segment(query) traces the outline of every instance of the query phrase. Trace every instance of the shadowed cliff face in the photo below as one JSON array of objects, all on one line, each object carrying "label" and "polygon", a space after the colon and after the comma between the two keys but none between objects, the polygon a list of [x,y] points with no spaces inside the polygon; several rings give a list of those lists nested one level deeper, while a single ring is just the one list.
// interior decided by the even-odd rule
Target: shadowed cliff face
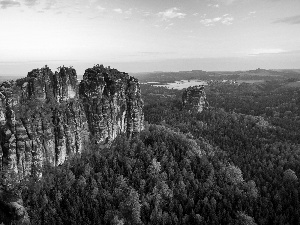
[{"label": "shadowed cliff face", "polygon": [[182,100],[183,108],[187,110],[192,113],[197,112],[201,112],[205,109],[208,108],[209,104],[206,98],[206,95],[204,91],[204,86],[194,86],[186,89],[182,96]]}]

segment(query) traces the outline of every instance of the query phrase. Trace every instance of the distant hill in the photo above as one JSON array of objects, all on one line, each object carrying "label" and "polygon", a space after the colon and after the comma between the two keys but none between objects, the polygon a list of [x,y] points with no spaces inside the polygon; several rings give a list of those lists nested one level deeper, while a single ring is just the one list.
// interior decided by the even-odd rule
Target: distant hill
[{"label": "distant hill", "polygon": [[274,71],[283,72],[288,72],[291,73],[289,72],[296,73],[300,73],[300,69],[274,69]]},{"label": "distant hill", "polygon": [[5,82],[3,81],[14,80],[19,79],[23,77],[22,75],[0,75],[0,83]]},{"label": "distant hill", "polygon": [[170,83],[181,80],[194,80],[192,79],[199,80],[278,80],[278,79],[282,80],[289,79],[293,78],[294,79],[300,80],[300,70],[269,70],[259,68],[255,70],[243,71],[210,71],[194,70],[190,71],[170,72],[154,72],[134,74],[134,76],[138,78],[141,82],[151,82]]}]

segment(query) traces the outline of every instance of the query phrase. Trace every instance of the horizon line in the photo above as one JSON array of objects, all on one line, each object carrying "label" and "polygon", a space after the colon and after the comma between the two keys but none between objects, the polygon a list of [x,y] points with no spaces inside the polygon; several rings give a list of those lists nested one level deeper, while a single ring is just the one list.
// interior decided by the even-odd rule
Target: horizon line
[{"label": "horizon line", "polygon": [[[207,72],[238,72],[243,71],[241,72],[257,70],[259,69],[264,70],[278,71],[279,70],[300,70],[300,68],[282,68],[278,69],[268,68],[270,69],[262,68],[256,68],[254,69],[236,70],[208,70],[196,69],[188,70],[170,71],[151,71],[133,72],[125,72],[129,74],[130,74],[155,73],[178,73],[183,72],[181,73],[188,72],[194,72],[198,71]],[[0,74],[0,78],[2,76],[24,76],[19,74],[13,73],[15,74]],[[76,74],[79,75],[85,75],[83,74]],[[117,68],[113,68],[111,69],[115,69]],[[121,71],[119,72],[123,72],[125,71]],[[27,73],[30,72],[29,70]],[[76,70],[75,67],[74,69]],[[41,68],[43,68],[42,66]]]}]

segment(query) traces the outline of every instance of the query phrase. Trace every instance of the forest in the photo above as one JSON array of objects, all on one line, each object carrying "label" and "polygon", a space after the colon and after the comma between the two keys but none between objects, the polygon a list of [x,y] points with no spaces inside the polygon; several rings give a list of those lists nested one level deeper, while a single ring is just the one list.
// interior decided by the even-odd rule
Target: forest
[{"label": "forest", "polygon": [[[226,153],[226,158],[241,170],[245,180],[254,180],[259,195],[252,205],[247,206],[251,216],[257,224],[299,224],[299,182],[297,176],[300,172],[299,161],[300,122],[299,118],[300,90],[296,88],[287,88],[283,81],[269,81],[262,84],[243,84],[239,85],[219,84],[208,87],[206,91],[207,98],[211,105],[210,109],[201,113],[192,115],[186,112],[182,111],[180,98],[166,99],[164,102],[154,103],[145,106],[146,118],[150,123],[163,124],[186,134],[192,135],[196,139],[203,138],[212,145],[221,149]],[[148,91],[156,88],[148,86]]]},{"label": "forest", "polygon": [[39,181],[34,178],[15,185],[20,191],[32,224],[207,224],[235,224],[240,225],[269,224],[300,224],[300,186],[298,178],[300,171],[300,89],[287,87],[282,80],[265,82],[261,84],[244,84],[238,85],[218,83],[209,86],[205,89],[210,108],[200,113],[190,113],[182,108],[181,98],[183,90],[168,89],[145,84],[141,85],[144,102],[145,128],[139,135],[129,139],[125,135],[121,135],[114,140],[110,147],[101,149],[91,142],[82,155],[71,158],[59,167],[44,166],[43,177]]}]

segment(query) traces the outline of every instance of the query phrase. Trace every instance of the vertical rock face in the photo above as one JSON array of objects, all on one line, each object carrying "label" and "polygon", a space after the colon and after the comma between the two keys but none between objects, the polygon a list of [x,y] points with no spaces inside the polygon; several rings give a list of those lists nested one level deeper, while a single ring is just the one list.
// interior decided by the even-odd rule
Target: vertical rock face
[{"label": "vertical rock face", "polygon": [[62,164],[67,158],[82,151],[85,142],[90,138],[101,144],[107,144],[116,137],[119,133],[124,132],[130,137],[141,131],[143,127],[143,102],[138,81],[132,77],[115,69],[105,68],[101,65],[98,65],[86,70],[83,79],[78,87],[76,71],[72,68],[62,67],[58,68],[58,72],[53,73],[47,66],[41,69],[35,69],[28,73],[27,77],[16,81],[5,82],[0,85],[0,170],[3,180],[2,184],[9,184],[11,180],[19,180],[30,175],[41,176],[41,168],[46,163],[54,166]]},{"label": "vertical rock face", "polygon": [[26,211],[22,206],[22,200],[12,192],[14,183],[28,176],[41,176],[42,166],[48,164],[55,166],[61,164],[69,157],[82,151],[85,143],[91,138],[100,144],[107,144],[123,131],[130,137],[142,130],[144,119],[142,110],[143,106],[139,84],[136,79],[115,69],[105,68],[100,64],[85,71],[84,77],[78,88],[76,71],[72,68],[62,67],[58,68],[58,72],[53,73],[47,66],[41,69],[35,69],[28,73],[27,77],[16,81],[5,82],[0,85],[0,221],[18,221],[23,224],[29,223]]},{"label": "vertical rock face", "polygon": [[4,175],[4,180],[19,179],[31,174],[40,176],[41,168],[44,162],[55,166],[64,162],[67,157],[73,154],[81,152],[84,138],[83,134],[86,129],[85,123],[86,119],[81,106],[78,100],[77,89],[77,76],[74,69],[65,67],[59,68],[59,72],[54,73],[47,67],[40,69],[36,69],[28,73],[27,77],[16,81],[6,82],[2,83],[0,87],[1,96],[0,113],[0,127],[1,169]]},{"label": "vertical rock face", "polygon": [[109,142],[115,138],[120,132],[126,132],[129,137],[139,132],[143,129],[143,124],[144,118],[142,110],[143,106],[139,84],[137,80],[125,73],[122,73],[115,69],[105,68],[101,65],[97,65],[92,68],[86,70],[80,85],[79,93],[83,104],[91,134],[98,143],[104,144]]},{"label": "vertical rock face", "polygon": [[208,108],[209,104],[206,98],[206,95],[204,91],[204,87],[203,85],[201,86],[196,86],[190,87],[186,89],[182,96],[182,100],[183,108],[193,113],[196,112],[201,112],[205,109]]}]

